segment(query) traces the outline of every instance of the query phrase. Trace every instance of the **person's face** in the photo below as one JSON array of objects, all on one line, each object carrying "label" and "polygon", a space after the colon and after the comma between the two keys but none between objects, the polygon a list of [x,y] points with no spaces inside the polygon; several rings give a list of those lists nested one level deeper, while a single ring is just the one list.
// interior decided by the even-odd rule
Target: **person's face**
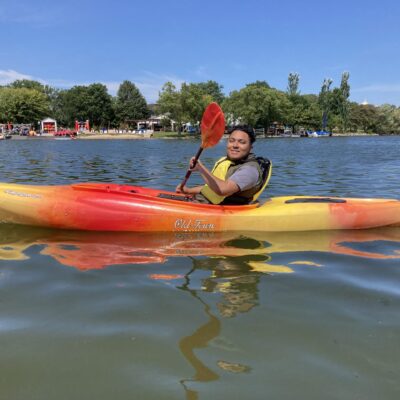
[{"label": "person's face", "polygon": [[239,130],[234,130],[230,135],[228,139],[227,146],[227,155],[229,159],[233,161],[240,160],[246,157],[250,152],[252,148],[251,142],[249,137],[247,133]]}]

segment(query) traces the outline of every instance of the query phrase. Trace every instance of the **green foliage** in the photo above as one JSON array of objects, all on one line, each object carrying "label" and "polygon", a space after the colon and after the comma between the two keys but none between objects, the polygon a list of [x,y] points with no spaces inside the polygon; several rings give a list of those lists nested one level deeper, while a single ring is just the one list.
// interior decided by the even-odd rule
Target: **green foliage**
[{"label": "green foliage", "polygon": [[[331,89],[332,79],[325,79],[321,88],[319,95],[319,105],[322,111],[322,126],[324,130],[326,126],[331,130],[335,128],[338,129],[340,125],[343,132],[347,132],[349,113],[349,104],[348,99],[350,95],[349,74],[348,72],[343,72],[340,87]],[[329,115],[332,120],[328,119]]]},{"label": "green foliage", "polygon": [[40,83],[40,82],[32,80],[23,79],[21,80],[16,80],[8,85],[8,87],[16,89],[24,88],[29,89],[33,89],[43,93],[45,92],[45,86]]},{"label": "green foliage", "polygon": [[296,132],[297,128],[301,127],[314,130],[319,129],[321,125],[321,117],[322,113],[319,105],[317,96],[313,95],[292,95],[288,97],[289,101],[289,106],[283,120],[286,124],[292,127],[294,132]]},{"label": "green foliage", "polygon": [[172,82],[166,82],[162,88],[160,93],[158,102],[159,108],[161,113],[165,114],[168,119],[173,120],[178,124],[180,128],[184,120],[184,114],[182,102],[180,93]]},{"label": "green foliage", "polygon": [[328,121],[328,116],[333,104],[333,98],[330,86],[334,82],[329,78],[325,78],[322,85],[319,95],[319,105],[322,111],[322,125],[323,129],[325,129],[327,125]]},{"label": "green foliage", "polygon": [[166,115],[171,120],[173,120],[177,123],[179,131],[183,123],[189,122],[195,125],[200,122],[205,108],[210,102],[215,101],[220,102],[223,98],[222,87],[213,81],[198,83],[183,83],[179,91],[171,82],[167,82],[163,87],[160,93],[158,104],[160,112]]},{"label": "green foliage", "polygon": [[180,92],[183,114],[187,121],[194,125],[200,123],[204,110],[209,103],[213,101],[213,96],[205,92],[203,87],[199,84],[191,83],[189,84],[183,83],[181,89],[181,94]]},{"label": "green foliage", "polygon": [[7,87],[0,89],[0,121],[3,122],[24,123],[28,123],[36,125],[37,121],[49,115],[50,110],[49,105],[49,101],[46,95],[38,90],[24,87],[17,88]]},{"label": "green foliage", "polygon": [[257,82],[254,84],[249,84],[244,88],[239,91],[233,91],[223,104],[223,108],[227,114],[228,123],[232,124],[238,122],[251,125],[255,127],[268,127],[272,121],[281,121],[289,107],[289,103],[285,94],[269,87],[267,84],[260,84]]},{"label": "green foliage", "polygon": [[300,94],[299,89],[299,81],[300,77],[298,73],[290,73],[288,77],[288,80],[287,93],[289,96],[290,97],[294,97],[299,95]]},{"label": "green foliage", "polygon": [[400,108],[393,105],[385,104],[377,108],[378,117],[379,123],[379,129],[381,133],[394,134],[400,134]]},{"label": "green foliage", "polygon": [[379,115],[378,108],[372,105],[362,105],[355,103],[350,103],[349,108],[349,122],[348,120],[349,128],[353,131],[359,131],[369,133],[373,133],[379,131]]},{"label": "green foliage", "polygon": [[347,72],[343,72],[341,82],[340,89],[340,93],[339,112],[341,117],[342,123],[342,131],[346,133],[348,121],[349,107],[348,99],[350,95],[350,86],[348,82],[349,78],[349,73]]},{"label": "green foliage", "polygon": [[222,103],[225,97],[222,91],[223,87],[223,86],[218,84],[217,82],[210,80],[206,82],[201,82],[196,84],[199,89],[203,95],[209,95],[213,101],[217,102],[218,104]]},{"label": "green foliage", "polygon": [[109,95],[105,86],[99,83],[95,83],[88,86],[75,86],[71,89],[60,92],[55,103],[57,116],[63,124],[72,127],[76,119],[81,121],[89,120],[92,126],[97,128],[106,127],[114,120],[114,114],[111,96]]},{"label": "green foliage", "polygon": [[117,122],[122,123],[129,123],[129,121],[148,118],[150,113],[147,103],[145,99],[136,86],[132,82],[125,80],[119,87],[117,94],[116,100],[114,106],[116,118]]},{"label": "green foliage", "polygon": [[174,120],[179,131],[184,123],[190,122],[195,125],[200,121],[206,105],[212,101],[219,102],[225,111],[228,124],[240,122],[267,128],[273,122],[277,122],[297,128],[318,129],[322,126],[332,130],[389,133],[400,133],[400,107],[386,104],[379,107],[349,103],[350,94],[349,73],[343,72],[340,87],[331,88],[332,79],[325,79],[318,95],[300,95],[299,86],[299,73],[289,73],[286,93],[274,89],[265,81],[255,81],[225,97],[221,85],[214,81],[195,83],[184,83],[179,90],[171,82],[167,82],[161,90],[157,104],[147,105],[146,101],[136,86],[130,81],[123,81],[115,98],[109,95],[105,86],[99,83],[86,86],[76,86],[68,90],[59,90],[32,80],[19,80],[0,88],[0,122],[27,123],[35,124],[44,117],[54,117],[60,126],[73,127],[75,120],[90,120],[90,124],[96,128],[114,126],[137,119],[146,118],[152,113],[157,115],[164,114],[161,125],[168,128]]},{"label": "green foliage", "polygon": [[246,87],[261,87],[269,89],[271,88],[269,84],[265,81],[263,81],[257,80],[257,81],[247,84],[246,83]]},{"label": "green foliage", "polygon": [[88,85],[87,90],[87,96],[88,100],[87,105],[88,118],[92,125],[99,128],[108,126],[110,122],[114,117],[114,111],[112,105],[112,101],[111,97],[108,93],[107,89],[105,85],[98,83]]}]

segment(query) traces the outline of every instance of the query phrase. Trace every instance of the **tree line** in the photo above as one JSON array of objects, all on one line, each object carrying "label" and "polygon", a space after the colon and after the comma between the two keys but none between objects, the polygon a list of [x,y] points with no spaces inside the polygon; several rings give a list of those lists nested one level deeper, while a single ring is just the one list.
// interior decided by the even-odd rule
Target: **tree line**
[{"label": "tree line", "polygon": [[34,126],[45,117],[52,117],[58,121],[59,126],[73,127],[76,120],[89,120],[94,129],[125,128],[135,126],[135,121],[148,118],[151,114],[164,115],[161,124],[167,131],[173,124],[179,131],[184,123],[190,122],[195,125],[200,121],[205,107],[211,101],[217,101],[224,110],[228,124],[244,123],[259,128],[268,128],[273,122],[278,122],[297,131],[301,128],[316,130],[323,129],[343,132],[400,133],[400,107],[388,104],[378,106],[361,104],[349,101],[350,92],[349,73],[343,72],[340,85],[332,88],[332,79],[324,79],[319,94],[301,94],[299,89],[300,77],[297,73],[289,73],[286,91],[282,91],[272,87],[265,81],[257,81],[246,85],[241,89],[232,91],[229,95],[224,95],[222,86],[213,80],[197,83],[183,83],[179,89],[171,82],[167,82],[163,85],[156,104],[148,104],[140,91],[133,82],[127,81],[121,82],[115,97],[109,94],[105,85],[97,83],[86,86],[75,86],[69,89],[57,89],[33,80],[17,80],[6,86],[0,86],[0,123],[29,123]]}]

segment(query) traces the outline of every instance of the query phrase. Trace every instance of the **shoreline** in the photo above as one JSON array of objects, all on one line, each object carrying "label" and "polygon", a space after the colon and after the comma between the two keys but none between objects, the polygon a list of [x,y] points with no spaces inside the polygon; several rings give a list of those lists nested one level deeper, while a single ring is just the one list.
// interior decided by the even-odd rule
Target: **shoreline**
[{"label": "shoreline", "polygon": [[[167,136],[159,136],[151,134],[109,134],[96,133],[90,134],[78,135],[78,139],[88,140],[99,139],[103,140],[106,139],[132,139],[136,140],[145,139],[194,139],[200,137],[200,135],[185,135],[179,136],[175,135]],[[382,136],[376,133],[371,134],[369,133],[334,133],[331,137],[344,137],[367,136]],[[298,136],[265,136],[261,135],[256,137],[259,139],[271,139],[277,138],[281,139],[290,138],[298,138]],[[224,137],[228,137],[225,134]],[[307,139],[307,137],[304,138]]]},{"label": "shoreline", "polygon": [[[132,133],[126,134],[114,134],[93,133],[89,134],[79,134],[76,138],[64,137],[56,137],[48,135],[44,136],[23,136],[13,135],[11,139],[14,140],[36,140],[40,139],[63,140],[77,140],[75,139],[84,140],[133,140],[156,139],[193,139],[200,138],[200,135],[184,135],[180,136],[174,135],[154,135],[149,133],[143,134],[136,134]],[[334,133],[331,137],[355,137],[378,136],[400,136],[398,135],[392,135],[372,133]],[[307,137],[291,136],[265,136],[259,135],[256,139],[284,139],[297,138],[308,139]]]}]

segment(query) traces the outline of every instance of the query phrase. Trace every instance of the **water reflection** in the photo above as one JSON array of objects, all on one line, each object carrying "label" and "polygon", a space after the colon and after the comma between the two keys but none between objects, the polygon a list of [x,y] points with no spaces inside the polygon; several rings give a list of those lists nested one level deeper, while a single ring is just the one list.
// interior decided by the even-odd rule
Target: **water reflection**
[{"label": "water reflection", "polygon": [[[212,312],[212,308],[201,296],[206,297],[208,293],[220,294],[220,300],[216,303],[219,316],[223,318],[229,318],[234,317],[238,314],[248,312],[258,304],[258,285],[261,273],[254,273],[248,263],[250,258],[241,256],[237,257],[218,256],[212,259],[198,259],[192,258],[193,268],[184,276],[184,284],[179,289],[186,291],[200,303],[207,318],[207,322],[200,326],[190,335],[183,338],[179,341],[179,349],[195,371],[193,378],[180,380],[188,400],[194,400],[198,398],[198,393],[189,387],[189,382],[205,383],[219,379],[219,374],[208,366],[195,354],[195,350],[205,348],[220,335],[221,327],[221,320]],[[234,373],[250,372],[251,367],[241,363],[224,360],[218,360],[217,365],[222,370]],[[191,287],[191,276],[197,272],[205,272],[209,275],[201,280],[201,286],[199,290]],[[256,256],[249,257],[268,261],[269,256]],[[246,243],[249,239],[241,239]]]},{"label": "water reflection", "polygon": [[[227,233],[186,233],[152,234],[85,232],[51,230],[9,225],[0,225],[0,259],[11,261],[29,259],[32,246],[39,246],[41,255],[49,256],[63,266],[76,268],[81,271],[96,270],[119,265],[133,266],[139,264],[149,265],[148,279],[169,282],[196,302],[205,321],[197,327],[191,327],[187,333],[179,339],[179,350],[193,369],[194,373],[180,378],[180,382],[188,400],[198,399],[197,385],[218,380],[225,373],[241,374],[250,372],[253,366],[240,359],[231,359],[223,354],[213,361],[206,357],[204,350],[212,350],[221,336],[222,327],[225,321],[253,311],[260,305],[259,287],[266,274],[287,273],[300,273],[303,268],[323,268],[323,257],[315,257],[316,252],[333,253],[351,257],[362,257],[366,259],[400,259],[400,232],[399,228],[358,231],[277,233],[263,233],[247,232],[240,235]],[[186,258],[190,264],[186,270],[163,271],[159,274],[152,273],[151,266],[162,264],[172,258]]]},{"label": "water reflection", "polygon": [[[42,245],[41,254],[50,256],[63,265],[81,270],[101,269],[114,265],[165,263],[170,257],[186,257],[207,256],[206,259],[195,260],[196,269],[212,269],[216,277],[234,275],[244,265],[253,272],[274,273],[291,273],[295,265],[323,266],[309,258],[313,252],[324,252],[376,259],[400,259],[400,228],[385,228],[373,230],[346,231],[304,232],[272,233],[246,232],[241,234],[233,233],[212,233],[208,232],[190,233],[183,232],[167,233],[130,233],[86,232],[55,230],[0,224],[0,260],[22,260],[28,258],[27,251],[34,245]],[[285,253],[287,262],[281,265],[274,262],[274,255]],[[212,290],[213,284],[208,282],[204,290]]]}]

